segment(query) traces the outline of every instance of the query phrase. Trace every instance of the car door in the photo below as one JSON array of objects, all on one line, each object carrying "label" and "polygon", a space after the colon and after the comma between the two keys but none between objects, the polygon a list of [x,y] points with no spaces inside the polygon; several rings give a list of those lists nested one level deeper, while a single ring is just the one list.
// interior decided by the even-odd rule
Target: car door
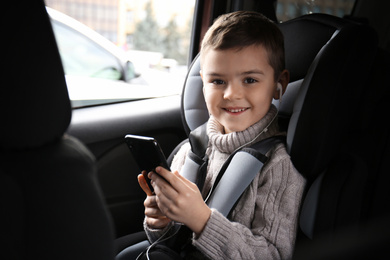
[{"label": "car door", "polygon": [[74,109],[70,128],[67,132],[83,141],[96,157],[98,170],[98,179],[116,227],[117,237],[137,231],[142,230],[142,223],[144,215],[143,202],[145,195],[139,186],[137,180],[137,176],[140,172],[124,141],[124,135],[131,134],[153,136],[160,144],[167,157],[174,147],[186,137],[182,125],[180,107],[180,95],[150,99],[84,108]]}]

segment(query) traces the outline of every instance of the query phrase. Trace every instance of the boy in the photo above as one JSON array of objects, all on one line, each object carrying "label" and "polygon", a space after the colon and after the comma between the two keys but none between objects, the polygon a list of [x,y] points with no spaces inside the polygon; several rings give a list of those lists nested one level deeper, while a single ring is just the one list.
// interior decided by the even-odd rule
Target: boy
[{"label": "boy", "polygon": [[297,227],[298,212],[305,181],[293,166],[284,144],[279,144],[268,153],[269,160],[242,195],[228,218],[205,204],[204,197],[211,187],[223,163],[234,150],[272,136],[281,135],[278,128],[276,107],[272,105],[272,98],[279,99],[285,90],[289,80],[289,73],[284,68],[284,50],[283,37],[277,26],[259,13],[240,11],[219,17],[206,33],[201,45],[201,76],[204,84],[203,91],[210,117],[206,127],[209,141],[206,153],[209,158],[206,180],[202,192],[194,184],[179,174],[190,148],[189,144],[184,145],[176,155],[171,166],[172,172],[159,167],[155,171],[159,174],[149,173],[155,192],[153,196],[144,183],[144,178],[141,174],[138,181],[148,195],[145,201],[145,229],[151,242],[155,241],[173,225],[172,220],[184,224],[193,231],[192,243],[203,258],[218,259],[288,259],[292,257]]}]

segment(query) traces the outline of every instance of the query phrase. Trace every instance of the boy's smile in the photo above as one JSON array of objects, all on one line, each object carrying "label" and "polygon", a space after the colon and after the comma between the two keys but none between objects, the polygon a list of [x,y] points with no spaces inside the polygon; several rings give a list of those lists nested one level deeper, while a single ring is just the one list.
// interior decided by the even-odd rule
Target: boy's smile
[{"label": "boy's smile", "polygon": [[268,55],[264,47],[252,45],[239,50],[235,49],[221,50],[208,50],[204,57],[201,74],[203,80],[204,86],[203,90],[208,110],[224,128],[225,133],[242,131],[255,123],[265,116],[269,109],[273,98],[276,94],[276,82],[274,78],[274,71],[268,61]]},{"label": "boy's smile", "polygon": [[248,109],[250,108],[225,108],[226,111],[233,114],[238,114],[243,112],[247,110]]}]

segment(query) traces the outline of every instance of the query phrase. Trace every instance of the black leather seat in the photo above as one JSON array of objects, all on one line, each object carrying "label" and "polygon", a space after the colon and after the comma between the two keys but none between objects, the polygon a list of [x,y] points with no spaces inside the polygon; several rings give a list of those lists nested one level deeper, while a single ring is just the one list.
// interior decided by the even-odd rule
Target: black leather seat
[{"label": "black leather seat", "polygon": [[95,159],[85,146],[73,137],[64,135],[71,118],[71,108],[60,58],[48,16],[43,1],[8,1],[3,3],[2,20],[2,51],[8,51],[2,59],[2,85],[0,140],[0,210],[1,214],[0,233],[1,242],[0,259],[102,259],[106,260],[114,258],[113,240],[114,236],[111,221],[102,196],[96,177]]}]

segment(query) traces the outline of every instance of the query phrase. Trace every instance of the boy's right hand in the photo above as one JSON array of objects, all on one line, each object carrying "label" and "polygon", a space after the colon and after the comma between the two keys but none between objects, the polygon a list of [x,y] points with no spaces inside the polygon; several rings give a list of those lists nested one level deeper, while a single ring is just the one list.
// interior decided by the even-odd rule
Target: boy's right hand
[{"label": "boy's right hand", "polygon": [[142,174],[138,175],[138,180],[139,184],[144,191],[146,193],[147,197],[144,202],[145,209],[146,223],[149,228],[155,229],[159,229],[163,228],[168,225],[168,224],[171,220],[164,215],[162,213],[157,205],[156,200],[156,195],[153,194],[150,189],[146,182],[145,177],[146,174],[143,172]]}]

